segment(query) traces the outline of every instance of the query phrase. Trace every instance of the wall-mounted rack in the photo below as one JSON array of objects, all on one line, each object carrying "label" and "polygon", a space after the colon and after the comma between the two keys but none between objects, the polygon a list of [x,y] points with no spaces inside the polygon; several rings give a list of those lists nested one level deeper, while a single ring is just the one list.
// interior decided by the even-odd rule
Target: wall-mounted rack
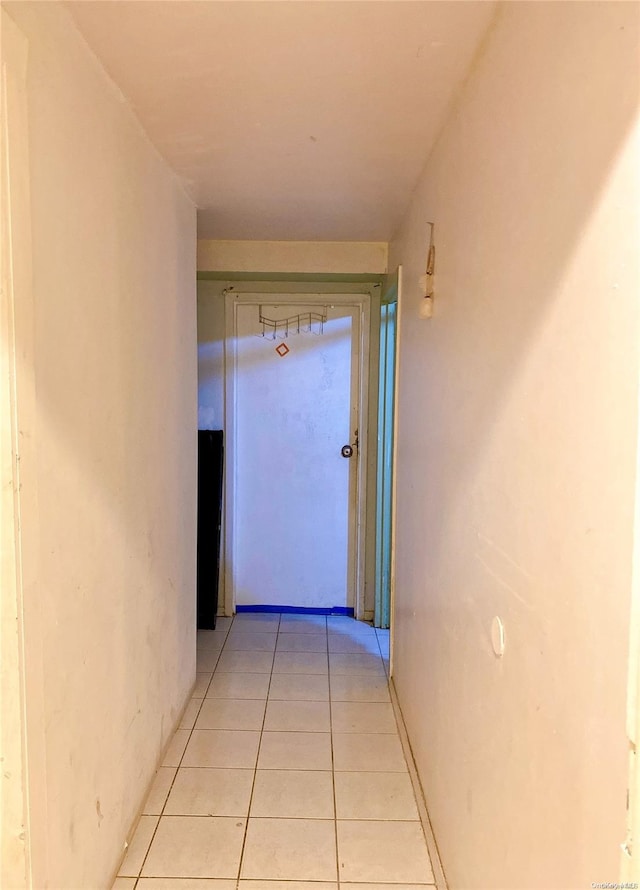
[{"label": "wall-mounted rack", "polygon": [[295,334],[307,334],[321,335],[324,331],[324,325],[327,320],[327,307],[322,307],[320,311],[311,311],[297,314],[281,319],[275,319],[264,316],[262,304],[259,308],[259,322],[262,326],[262,332],[257,335],[271,340],[283,339]]}]

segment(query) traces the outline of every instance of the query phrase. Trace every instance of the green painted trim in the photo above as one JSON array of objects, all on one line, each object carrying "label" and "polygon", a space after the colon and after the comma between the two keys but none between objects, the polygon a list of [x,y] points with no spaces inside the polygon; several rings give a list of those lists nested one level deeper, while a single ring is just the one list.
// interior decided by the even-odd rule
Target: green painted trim
[{"label": "green painted trim", "polygon": [[376,487],[376,557],[374,626],[388,629],[390,622],[391,565],[392,527],[392,491],[394,435],[393,424],[394,414],[398,280],[397,275],[388,277],[383,289],[380,319],[380,343],[378,421],[378,441]]},{"label": "green painted trim", "polygon": [[386,278],[385,274],[362,273],[284,273],[258,272],[205,271],[197,271],[197,280],[250,281],[267,281],[280,282],[284,281],[333,283],[365,283],[382,284]]},{"label": "green painted trim", "polygon": [[381,300],[381,305],[386,305],[397,302],[398,298],[398,281],[397,272],[393,275],[385,275],[383,284]]}]

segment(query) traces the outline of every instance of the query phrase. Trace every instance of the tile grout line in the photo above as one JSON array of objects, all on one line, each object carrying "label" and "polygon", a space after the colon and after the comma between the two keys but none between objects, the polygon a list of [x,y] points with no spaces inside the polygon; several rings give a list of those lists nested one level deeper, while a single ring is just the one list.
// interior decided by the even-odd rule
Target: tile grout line
[{"label": "tile grout line", "polygon": [[[375,882],[357,880],[359,881],[342,882],[356,888],[360,886],[378,888],[383,887],[389,890],[396,888],[400,890],[408,886],[422,890],[434,890],[435,886],[433,883],[415,882],[409,885],[392,882]],[[136,879],[129,876],[129,880],[143,880],[204,881],[212,886],[224,882],[236,881],[232,878],[194,878],[187,875],[180,875],[175,877],[167,878],[145,876],[140,879]],[[249,881],[264,884],[290,884],[295,885],[304,884],[319,885],[333,884],[337,882],[315,879],[300,881],[296,879],[249,879],[243,878],[242,881]],[[125,876],[116,876],[121,879]]]},{"label": "tile grout line", "polygon": [[[416,824],[420,822],[419,818],[412,819],[408,818],[395,818],[381,819],[375,817],[350,816],[341,818],[340,821],[372,822],[381,821],[396,823]],[[251,816],[257,820],[266,820],[285,819],[289,821],[309,821],[320,822],[335,821],[331,818],[323,816],[280,816],[267,815],[263,816]],[[220,818],[235,819],[244,817],[229,815],[216,815],[200,813],[175,813],[170,815],[176,818],[201,819]],[[390,773],[395,776],[404,776],[407,771],[387,771],[346,770],[340,771],[341,775],[360,775],[370,772],[374,777]],[[332,772],[329,770],[303,770],[307,772],[314,772],[323,773]],[[206,880],[234,880],[230,878],[217,878],[205,877]],[[118,875],[117,877],[135,879],[135,876]],[[165,876],[144,876],[158,879]],[[243,770],[240,767],[240,771],[248,772],[251,770]],[[363,883],[381,883],[376,881]],[[281,880],[279,879],[265,879],[269,880]]]},{"label": "tile grout line", "polygon": [[[154,841],[170,795],[174,785],[188,746],[190,741],[201,709],[205,699],[203,698],[196,714],[185,745],[173,778],[161,809],[159,816],[144,857],[140,866],[134,887],[134,890],[137,886],[140,879],[150,851]],[[232,621],[226,631],[224,641],[219,651],[209,683],[210,684],[227,641],[228,637],[233,621]],[[196,675],[197,673],[197,628],[196,630]],[[193,700],[192,696],[189,701]]]},{"label": "tile grout line", "polygon": [[251,809],[257,776],[258,766],[263,737],[272,679],[278,640],[280,634],[281,614],[278,612],[279,616],[271,667],[265,701],[265,706],[258,747],[256,755],[252,785],[248,804],[245,828],[238,865],[238,871],[236,881],[236,888],[239,890],[244,856],[248,832]]},{"label": "tile grout line", "polygon": [[[217,659],[212,672],[204,693],[202,697],[203,701],[206,699],[218,664],[225,644],[226,644],[227,639],[233,623],[233,618],[229,625],[225,634],[225,638],[223,644],[220,648]],[[221,617],[227,617],[225,616],[218,616]],[[197,669],[195,673],[198,673]]]}]

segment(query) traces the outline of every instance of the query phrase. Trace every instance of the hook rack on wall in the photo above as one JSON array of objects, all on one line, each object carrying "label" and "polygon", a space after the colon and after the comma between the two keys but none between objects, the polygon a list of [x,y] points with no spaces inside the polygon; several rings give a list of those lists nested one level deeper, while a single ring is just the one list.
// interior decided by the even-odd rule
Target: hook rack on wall
[{"label": "hook rack on wall", "polygon": [[262,332],[257,335],[271,340],[284,339],[291,335],[307,333],[319,335],[324,333],[324,325],[327,320],[327,307],[322,307],[321,312],[313,311],[295,314],[286,318],[278,319],[269,318],[263,314],[263,307],[259,305],[259,322],[262,326]]}]

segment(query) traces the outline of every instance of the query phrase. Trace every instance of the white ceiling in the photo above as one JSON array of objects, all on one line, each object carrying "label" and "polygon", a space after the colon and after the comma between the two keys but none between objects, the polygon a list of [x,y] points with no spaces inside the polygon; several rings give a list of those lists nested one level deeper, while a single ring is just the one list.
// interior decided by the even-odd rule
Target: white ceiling
[{"label": "white ceiling", "polygon": [[308,240],[389,240],[401,219],[426,157],[495,11],[493,2],[389,2],[233,0],[163,0],[159,2],[81,0],[67,4],[82,34],[129,101],[155,145],[187,185],[199,208],[199,237],[223,239]]}]

